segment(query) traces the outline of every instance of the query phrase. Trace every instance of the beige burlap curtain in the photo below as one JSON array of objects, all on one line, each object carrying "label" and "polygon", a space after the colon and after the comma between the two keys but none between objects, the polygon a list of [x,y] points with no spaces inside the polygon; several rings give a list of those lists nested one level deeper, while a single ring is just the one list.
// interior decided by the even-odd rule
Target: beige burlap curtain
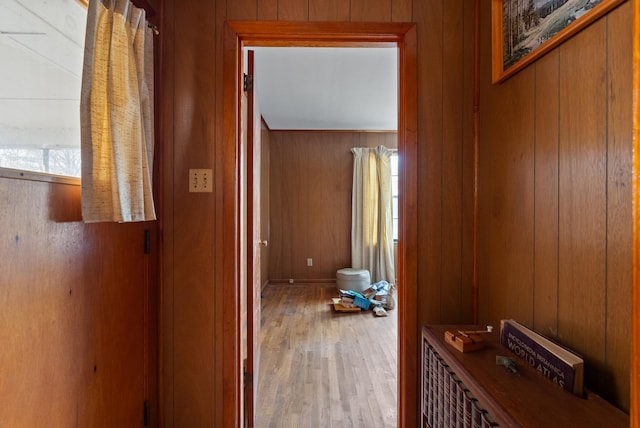
[{"label": "beige burlap curtain", "polygon": [[154,139],[153,124],[153,34],[146,21],[145,11],[134,6],[130,0],[89,0],[81,95],[81,156],[82,210],[83,220],[87,222],[124,222],[152,220],[156,219],[152,193],[152,174]]},{"label": "beige burlap curtain", "polygon": [[391,159],[392,151],[382,146],[375,148],[353,148],[354,161],[352,203],[352,267],[369,270],[372,281],[377,282],[383,280],[395,284],[395,277],[393,247],[392,214]]}]

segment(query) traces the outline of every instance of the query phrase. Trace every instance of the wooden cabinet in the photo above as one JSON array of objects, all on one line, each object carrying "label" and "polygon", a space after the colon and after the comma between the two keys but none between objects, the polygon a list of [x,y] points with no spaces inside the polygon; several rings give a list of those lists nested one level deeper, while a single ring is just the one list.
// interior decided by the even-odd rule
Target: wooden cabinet
[{"label": "wooden cabinet", "polygon": [[448,330],[477,330],[478,326],[453,325],[424,326],[422,333],[422,365],[421,410],[423,427],[546,427],[629,427],[629,417],[625,413],[611,405],[595,394],[587,391],[584,398],[576,396],[557,386],[539,372],[518,360],[518,373],[513,373],[501,365],[496,365],[496,356],[515,357],[499,343],[499,331],[483,334],[484,349],[463,353],[458,351],[444,341],[444,333]]}]

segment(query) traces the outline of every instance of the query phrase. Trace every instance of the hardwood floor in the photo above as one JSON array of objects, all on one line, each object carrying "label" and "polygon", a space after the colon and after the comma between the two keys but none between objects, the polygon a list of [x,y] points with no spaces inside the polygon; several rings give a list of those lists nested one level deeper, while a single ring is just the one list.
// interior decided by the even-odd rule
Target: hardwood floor
[{"label": "hardwood floor", "polygon": [[332,297],[337,297],[335,284],[273,284],[265,288],[262,299],[261,361],[256,413],[256,428],[321,427],[397,427],[397,310],[388,311],[388,317],[375,317],[372,311],[357,313],[335,313],[330,305]]}]

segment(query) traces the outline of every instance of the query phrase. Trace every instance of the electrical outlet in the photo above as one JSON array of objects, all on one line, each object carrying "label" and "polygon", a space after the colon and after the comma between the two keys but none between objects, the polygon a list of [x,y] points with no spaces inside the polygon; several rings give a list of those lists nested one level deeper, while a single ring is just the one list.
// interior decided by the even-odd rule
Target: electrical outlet
[{"label": "electrical outlet", "polygon": [[213,182],[212,169],[189,169],[189,192],[194,192],[198,193],[205,192],[212,192]]},{"label": "electrical outlet", "polygon": [[307,258],[307,266],[309,267],[313,266],[313,259],[311,258]]}]

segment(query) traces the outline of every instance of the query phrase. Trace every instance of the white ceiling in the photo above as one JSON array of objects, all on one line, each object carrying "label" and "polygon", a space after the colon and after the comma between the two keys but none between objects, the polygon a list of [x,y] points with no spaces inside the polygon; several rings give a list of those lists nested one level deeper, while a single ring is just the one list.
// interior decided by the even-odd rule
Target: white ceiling
[{"label": "white ceiling", "polygon": [[386,131],[397,129],[397,91],[398,81],[397,48],[338,48],[290,47],[284,48],[260,47],[255,49],[255,88],[261,113],[271,130],[363,130]]}]

